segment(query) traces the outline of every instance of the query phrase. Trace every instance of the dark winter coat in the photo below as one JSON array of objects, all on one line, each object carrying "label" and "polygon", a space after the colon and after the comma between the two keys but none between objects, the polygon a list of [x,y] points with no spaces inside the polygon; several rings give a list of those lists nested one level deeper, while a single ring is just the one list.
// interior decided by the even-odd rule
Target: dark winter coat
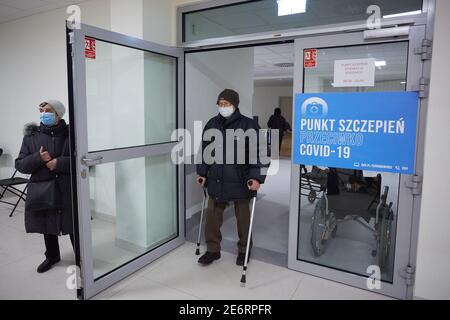
[{"label": "dark winter coat", "polygon": [[[52,210],[31,212],[27,210],[25,212],[25,227],[27,233],[36,233],[56,235],[73,233],[72,205],[70,175],[69,130],[67,125],[63,120],[55,127],[38,126],[34,124],[25,125],[23,141],[19,156],[15,161],[15,166],[18,171],[24,174],[31,174],[30,180],[33,182],[45,181],[56,179],[57,185],[61,199],[61,210]],[[50,171],[40,157],[39,151],[42,146],[46,152],[47,150],[53,159],[57,158],[57,166],[55,171]]]},{"label": "dark winter coat", "polygon": [[291,130],[291,128],[289,124],[282,115],[276,114],[271,116],[267,124],[270,129],[278,129],[279,131],[279,136],[283,136],[284,135],[284,131],[289,130]]},{"label": "dark winter coat", "polygon": [[[249,190],[247,184],[247,180],[254,179],[264,184],[265,176],[261,172],[263,168],[267,168],[269,166],[261,164],[259,157],[256,161],[250,161],[249,156],[249,141],[247,140],[245,144],[245,152],[246,158],[244,164],[219,164],[216,162],[210,165],[206,164],[203,158],[202,163],[197,165],[197,175],[207,178],[207,187],[209,196],[213,199],[220,201],[231,201],[241,199],[248,199],[255,196],[255,192]],[[204,132],[209,129],[217,129],[222,132],[223,142],[223,163],[226,162],[226,152],[225,148],[226,144],[226,129],[242,129],[246,131],[249,129],[255,129],[257,133],[260,128],[254,120],[244,116],[237,109],[229,118],[225,118],[219,115],[209,120],[204,129]],[[235,160],[237,158],[238,150],[238,142],[233,140]],[[202,140],[202,154],[205,149],[212,141]],[[252,165],[251,162],[257,162]]]}]

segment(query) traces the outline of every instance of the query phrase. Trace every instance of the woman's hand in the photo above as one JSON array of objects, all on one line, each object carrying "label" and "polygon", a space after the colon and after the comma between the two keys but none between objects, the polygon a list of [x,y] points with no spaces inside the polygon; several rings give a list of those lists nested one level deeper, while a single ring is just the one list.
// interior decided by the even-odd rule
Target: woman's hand
[{"label": "woman's hand", "polygon": [[57,164],[57,159],[53,159],[53,160],[47,162],[46,165],[49,170],[52,171],[56,170]]},{"label": "woman's hand", "polygon": [[47,152],[49,151],[44,151],[43,147],[42,145],[39,151],[41,160],[46,163],[52,159],[49,153]]}]

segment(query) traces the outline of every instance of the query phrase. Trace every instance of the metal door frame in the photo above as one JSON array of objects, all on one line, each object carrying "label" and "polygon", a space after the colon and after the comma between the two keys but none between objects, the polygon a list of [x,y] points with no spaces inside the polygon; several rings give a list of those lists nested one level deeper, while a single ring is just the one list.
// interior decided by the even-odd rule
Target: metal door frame
[{"label": "metal door frame", "polygon": [[[422,42],[426,35],[426,26],[411,26],[409,36],[386,39],[374,39],[368,40],[364,39],[364,32],[323,36],[318,37],[297,39],[295,44],[294,94],[303,92],[304,71],[303,64],[303,55],[304,49],[314,48],[343,47],[359,45],[376,44],[405,41],[409,41],[408,63],[407,70],[407,91],[417,91],[420,87],[420,80],[423,76],[424,64],[420,55],[415,54],[415,48],[422,47]],[[418,245],[414,240],[416,231],[414,227],[417,223],[420,208],[413,204],[417,200],[407,185],[411,182],[412,176],[401,175],[399,190],[399,199],[397,217],[397,227],[395,249],[394,272],[393,284],[382,282],[382,289],[374,292],[402,299],[412,298],[412,287],[407,285],[407,281],[399,273],[408,266],[415,266],[415,254]],[[297,259],[298,248],[300,172],[300,166],[293,164],[291,172],[291,192],[288,260],[288,268],[316,276],[367,290],[366,283],[368,276],[364,277]],[[419,159],[425,149],[421,140],[425,131],[426,119],[426,114],[425,110],[426,100],[422,100],[420,106],[420,117],[418,128],[418,138],[416,156],[416,165],[415,170],[416,174],[421,174],[424,164]]]},{"label": "metal door frame", "polygon": [[78,290],[78,298],[88,299],[181,245],[185,242],[184,232],[185,216],[185,188],[184,165],[177,165],[177,179],[178,221],[177,236],[154,249],[130,261],[95,280],[93,274],[93,262],[91,220],[89,200],[89,179],[82,179],[82,172],[90,167],[81,159],[102,156],[101,164],[158,155],[169,154],[172,148],[178,142],[172,142],[88,153],[87,119],[86,74],[85,51],[85,36],[110,43],[172,57],[177,59],[177,97],[176,128],[184,125],[184,49],[165,46],[117,33],[82,24],[79,29],[68,30],[67,36],[70,115],[71,133],[71,146],[73,151],[71,164],[72,170],[76,175],[72,180],[74,215],[74,228],[76,251],[76,264],[81,267],[81,286]]},{"label": "metal door frame", "polygon": [[[268,32],[263,32],[213,38],[188,42],[183,42],[184,22],[184,14],[199,11],[247,2],[244,0],[205,0],[197,3],[188,3],[177,6],[177,45],[188,49],[203,48],[225,48],[236,45],[260,44],[265,43],[269,44],[275,41],[280,41],[293,40],[298,37],[305,37],[325,34],[351,32],[363,30],[367,29],[367,21],[351,21],[333,24],[282,30],[276,30]],[[435,0],[422,0],[422,13],[406,16],[400,16],[388,18],[381,18],[381,24],[382,28],[387,28],[402,25],[416,25],[425,24],[430,22],[430,16],[434,16]]]}]

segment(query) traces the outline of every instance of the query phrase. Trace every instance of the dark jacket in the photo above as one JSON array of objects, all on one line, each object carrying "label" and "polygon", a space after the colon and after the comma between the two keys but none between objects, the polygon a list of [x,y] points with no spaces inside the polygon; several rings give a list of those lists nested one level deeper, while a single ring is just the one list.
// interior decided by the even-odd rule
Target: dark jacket
[{"label": "dark jacket", "polygon": [[[249,190],[246,182],[250,179],[258,180],[260,183],[264,183],[265,177],[261,171],[270,165],[262,165],[259,156],[256,161],[250,159],[250,146],[248,138],[245,142],[245,162],[242,164],[236,164],[238,152],[239,142],[233,139],[234,152],[235,160],[234,164],[219,164],[217,160],[212,164],[208,165],[202,157],[202,164],[197,164],[197,175],[207,178],[207,187],[209,196],[213,199],[220,201],[231,201],[241,199],[248,199],[255,196],[255,192]],[[226,129],[241,129],[245,131],[249,129],[255,129],[258,135],[259,125],[253,120],[244,116],[237,109],[229,118],[225,118],[219,115],[209,120],[204,129],[204,134],[207,129],[217,129],[221,131],[223,139],[223,163],[226,163],[226,152],[225,148],[226,144]],[[213,141],[208,141],[203,138],[202,143],[202,155],[205,148]],[[258,147],[256,142],[252,147]]]},{"label": "dark jacket", "polygon": [[[73,233],[71,190],[70,175],[70,159],[69,132],[67,124],[62,120],[59,125],[54,127],[38,126],[34,124],[25,125],[23,141],[19,156],[15,161],[15,166],[18,171],[24,174],[31,174],[30,180],[33,182],[45,181],[56,179],[57,185],[61,199],[61,210],[55,210],[32,212],[25,210],[25,228],[27,233],[36,233],[56,235]],[[52,158],[57,158],[57,163],[56,170],[52,172],[46,167],[45,163],[41,160],[39,152],[42,145],[45,151],[48,151]]]},{"label": "dark jacket", "polygon": [[282,115],[281,115],[276,114],[271,116],[267,124],[270,129],[278,129],[279,131],[279,135],[282,136],[284,135],[284,131],[289,130],[291,130],[291,128],[289,124]]}]

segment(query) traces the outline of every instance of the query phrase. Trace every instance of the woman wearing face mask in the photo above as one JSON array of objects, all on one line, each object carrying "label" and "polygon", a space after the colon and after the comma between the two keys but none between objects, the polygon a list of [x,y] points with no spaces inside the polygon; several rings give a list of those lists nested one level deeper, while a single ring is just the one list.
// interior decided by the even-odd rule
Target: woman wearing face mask
[{"label": "woman wearing face mask", "polygon": [[[65,113],[65,107],[61,102],[54,100],[49,100],[39,105],[40,119],[40,126],[33,123],[25,125],[23,141],[19,156],[15,161],[15,166],[18,171],[24,174],[31,174],[27,195],[27,202],[25,212],[25,228],[27,233],[39,233],[44,235],[46,249],[45,254],[46,259],[37,267],[37,272],[41,273],[47,271],[56,263],[61,261],[58,240],[58,236],[69,234],[73,246],[73,229],[71,203],[69,136],[68,126],[62,118]],[[40,197],[47,201],[51,199],[55,206],[42,207],[38,209],[28,204]],[[48,185],[49,181],[53,186],[52,195],[39,194],[39,183]],[[34,189],[30,187],[32,183],[38,187]]]},{"label": "woman wearing face mask", "polygon": [[[250,200],[256,193],[266,178],[262,173],[263,167],[269,167],[257,161],[250,161],[251,150],[254,146],[247,141],[240,145],[232,136],[233,141],[228,144],[226,131],[231,130],[234,134],[238,131],[249,132],[253,129],[256,136],[259,132],[259,126],[255,121],[241,114],[239,110],[239,94],[232,89],[226,89],[219,94],[217,101],[218,115],[209,120],[205,127],[204,132],[210,129],[218,130],[222,133],[223,145],[223,159],[213,159],[214,163],[207,161],[202,156],[202,163],[197,165],[198,183],[207,189],[209,197],[205,228],[205,235],[207,247],[207,252],[199,258],[198,262],[203,265],[208,265],[220,258],[222,236],[220,230],[223,220],[223,214],[225,209],[230,202],[234,203],[235,212],[237,223],[239,240],[237,244],[238,252],[236,264],[240,266],[244,265],[250,219]],[[230,163],[225,154],[232,152],[236,156],[244,151],[245,163]],[[212,141],[205,139],[202,143],[202,155]],[[231,146],[235,150],[226,150],[227,145]]]}]

